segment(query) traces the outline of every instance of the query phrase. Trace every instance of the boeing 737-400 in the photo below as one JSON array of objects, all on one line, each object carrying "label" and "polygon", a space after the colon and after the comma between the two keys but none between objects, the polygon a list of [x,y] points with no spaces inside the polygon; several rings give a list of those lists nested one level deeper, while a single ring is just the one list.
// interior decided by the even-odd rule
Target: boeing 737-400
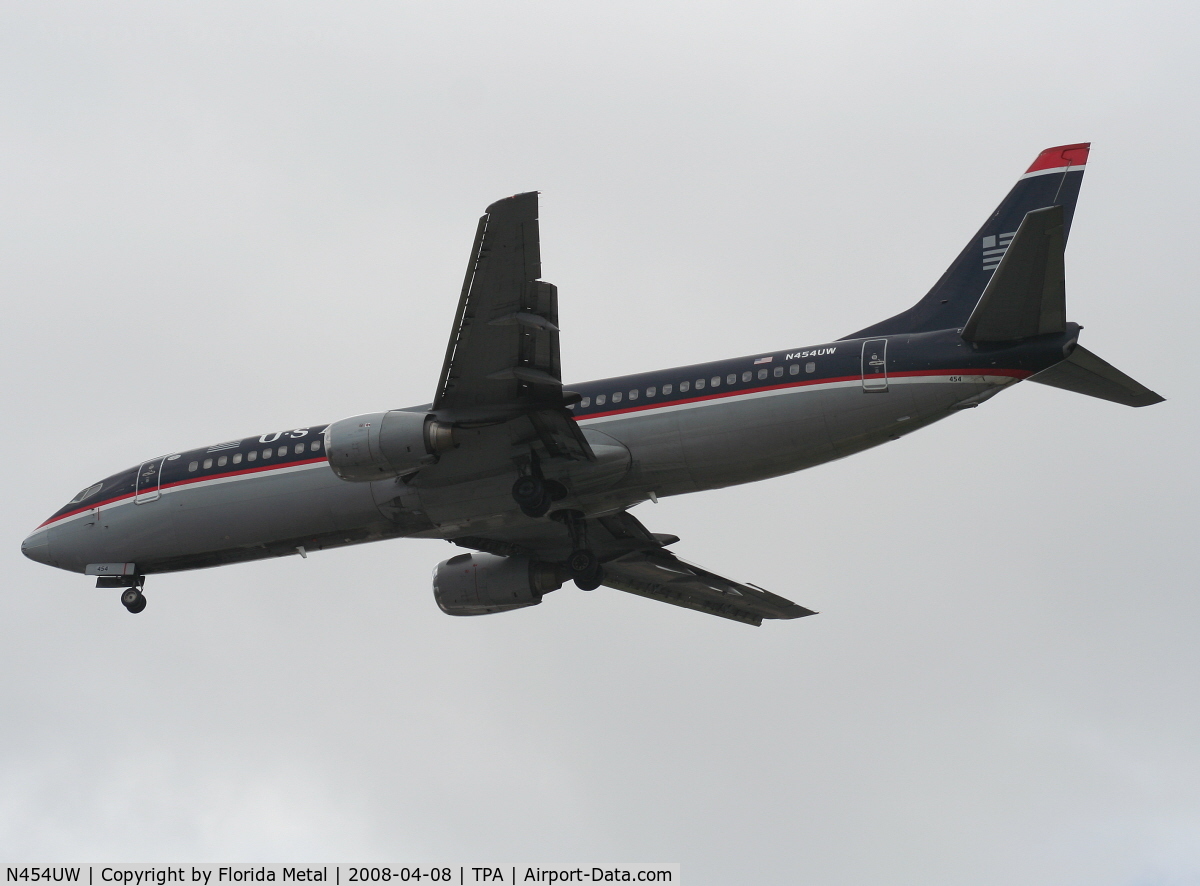
[{"label": "boeing 737-400", "polygon": [[494,202],[480,219],[441,374],[431,403],[261,434],[154,457],[88,486],[37,528],[22,544],[24,555],[40,563],[96,577],[98,587],[118,588],[129,612],[143,611],[145,576],[403,537],[445,539],[467,550],[437,565],[432,586],[437,605],[451,615],[479,615],[533,606],[569,580],[585,591],[600,585],[749,624],[811,615],[812,611],[754,585],[725,578],[675,557],[668,549],[677,537],[649,531],[629,511],[641,502],[783,475],[849,455],[918,430],[1028,380],[1135,407],[1163,399],[1077,344],[1080,328],[1065,317],[1064,250],[1089,151],[1088,143],[1043,150],[926,296],[902,313],[845,337],[796,348],[571,385],[561,384],[557,289],[541,279],[537,193],[524,193]]}]

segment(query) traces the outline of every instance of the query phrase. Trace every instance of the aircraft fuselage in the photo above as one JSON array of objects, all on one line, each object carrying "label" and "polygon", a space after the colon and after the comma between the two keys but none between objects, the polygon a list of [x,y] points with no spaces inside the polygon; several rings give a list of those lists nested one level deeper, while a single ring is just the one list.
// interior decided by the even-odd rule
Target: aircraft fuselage
[{"label": "aircraft fuselage", "polygon": [[[798,471],[879,445],[977,404],[1011,384],[1061,361],[1074,345],[1079,327],[1069,323],[1065,332],[1008,344],[965,343],[956,329],[848,340],[568,386],[583,398],[571,409],[597,457],[587,471],[574,470],[567,506],[591,517],[619,511],[645,500],[751,482]],[[473,465],[454,465],[455,458],[472,459],[481,448],[463,445],[442,454],[439,461],[456,482],[439,484],[436,471],[367,482],[346,482],[329,468],[322,436],[327,424],[315,424],[161,456],[104,479],[51,516],[22,545],[30,558],[77,573],[97,564],[134,564],[138,575],[193,569],[400,537],[457,539],[529,521],[509,494],[516,471],[505,447],[487,447],[499,457]],[[462,430],[463,436],[511,433],[502,426]],[[510,440],[513,457],[527,448],[527,441]],[[564,557],[571,546],[563,533]]]}]

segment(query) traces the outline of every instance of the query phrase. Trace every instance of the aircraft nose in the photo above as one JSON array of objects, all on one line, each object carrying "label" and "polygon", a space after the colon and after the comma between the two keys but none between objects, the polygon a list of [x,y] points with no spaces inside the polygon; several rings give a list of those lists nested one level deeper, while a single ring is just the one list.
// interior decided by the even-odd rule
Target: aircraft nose
[{"label": "aircraft nose", "polygon": [[47,565],[53,565],[51,560],[50,537],[50,530],[37,530],[24,540],[21,545],[22,553],[31,560]]}]

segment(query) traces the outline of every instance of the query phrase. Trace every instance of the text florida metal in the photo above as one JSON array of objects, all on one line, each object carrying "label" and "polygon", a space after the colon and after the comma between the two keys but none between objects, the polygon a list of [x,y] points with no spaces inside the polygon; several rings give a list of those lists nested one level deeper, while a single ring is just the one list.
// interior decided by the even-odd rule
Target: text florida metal
[{"label": "text florida metal", "polygon": [[431,403],[269,433],[153,458],[87,487],[22,542],[25,556],[52,566],[97,577],[98,587],[119,588],[130,612],[145,609],[145,576],[400,537],[447,539],[468,550],[437,565],[432,584],[438,606],[454,616],[493,613],[535,605],[568,580],[585,591],[600,585],[750,624],[809,615],[812,611],[749,583],[735,582],[681,560],[667,550],[677,537],[649,531],[629,511],[643,501],[781,476],[879,445],[982,402],[1024,379],[1131,406],[1147,406],[1163,399],[1077,344],[1080,327],[1065,318],[1064,250],[1090,147],[1080,143],[1043,150],[926,296],[908,310],[846,337],[768,353],[564,386],[560,374],[557,291],[541,277],[537,194],[528,192],[498,201],[480,219],[440,378]]}]

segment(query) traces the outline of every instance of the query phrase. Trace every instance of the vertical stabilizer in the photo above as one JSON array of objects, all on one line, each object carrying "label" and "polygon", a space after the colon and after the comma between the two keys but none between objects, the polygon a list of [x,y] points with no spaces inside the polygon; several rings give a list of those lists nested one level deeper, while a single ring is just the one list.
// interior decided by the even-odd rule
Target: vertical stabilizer
[{"label": "vertical stabilizer", "polygon": [[920,332],[964,327],[1013,242],[1022,222],[1030,212],[1061,206],[1061,244],[1065,246],[1086,165],[1090,142],[1056,147],[1042,151],[926,296],[909,310],[845,337],[852,338]]}]

